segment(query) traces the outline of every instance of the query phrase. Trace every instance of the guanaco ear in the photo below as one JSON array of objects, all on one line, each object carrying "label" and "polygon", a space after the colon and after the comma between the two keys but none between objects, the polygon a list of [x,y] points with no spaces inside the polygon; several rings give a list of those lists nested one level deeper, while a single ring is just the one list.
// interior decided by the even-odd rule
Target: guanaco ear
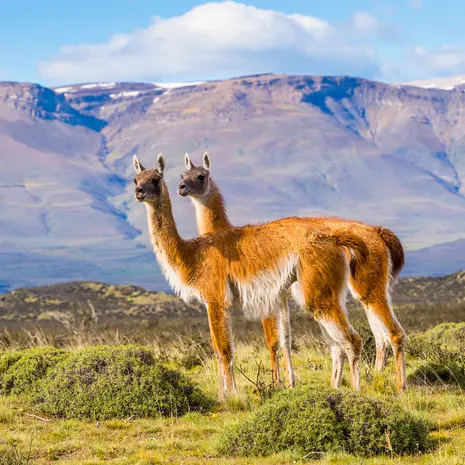
[{"label": "guanaco ear", "polygon": [[157,162],[157,171],[162,175],[165,168],[165,161],[163,156],[161,153],[158,155]]},{"label": "guanaco ear", "polygon": [[207,152],[205,152],[203,156],[203,166],[205,170],[209,171],[211,166],[211,161],[209,156]]},{"label": "guanaco ear", "polygon": [[193,167],[193,165],[189,156],[188,153],[185,153],[185,165],[187,169],[187,170],[191,170]]},{"label": "guanaco ear", "polygon": [[136,172],[138,174],[145,170],[145,169],[138,159],[136,155],[134,153],[133,158],[133,165]]}]

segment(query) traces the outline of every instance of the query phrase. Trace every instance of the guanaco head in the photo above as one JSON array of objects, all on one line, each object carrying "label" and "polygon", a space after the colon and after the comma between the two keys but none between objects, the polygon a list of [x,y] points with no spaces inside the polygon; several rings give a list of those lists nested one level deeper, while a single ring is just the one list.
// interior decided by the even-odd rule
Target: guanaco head
[{"label": "guanaco head", "polygon": [[208,193],[210,185],[210,168],[211,164],[209,154],[204,152],[203,159],[203,167],[198,167],[194,166],[187,152],[185,155],[185,165],[187,170],[181,175],[182,179],[178,186],[178,191],[179,195],[183,196],[202,197]]},{"label": "guanaco head", "polygon": [[135,197],[138,202],[148,202],[153,203],[159,199],[163,190],[163,173],[165,166],[163,155],[159,154],[157,160],[157,167],[154,169],[145,169],[139,161],[136,155],[133,156],[133,165],[137,175],[134,179],[135,189]]}]

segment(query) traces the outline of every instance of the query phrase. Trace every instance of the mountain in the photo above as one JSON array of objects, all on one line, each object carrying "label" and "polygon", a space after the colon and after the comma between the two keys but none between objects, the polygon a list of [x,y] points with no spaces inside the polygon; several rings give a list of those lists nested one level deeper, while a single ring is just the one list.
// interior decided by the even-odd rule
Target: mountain
[{"label": "mountain", "polygon": [[168,287],[158,271],[148,238],[144,207],[133,201],[131,156],[136,152],[145,166],[153,166],[158,153],[163,151],[167,160],[167,180],[180,233],[187,238],[195,235],[195,218],[189,201],[176,195],[176,186],[183,168],[183,155],[187,150],[196,161],[206,149],[212,157],[212,173],[224,192],[234,224],[263,221],[289,215],[335,215],[385,225],[399,234],[408,251],[405,275],[438,275],[465,269],[465,195],[465,91],[459,85],[449,90],[403,85],[392,85],[346,76],[332,77],[258,75],[222,81],[180,84],[126,83],[97,83],[75,84],[54,89],[26,83],[0,83],[0,292],[20,287],[83,279],[137,285],[165,291]]}]

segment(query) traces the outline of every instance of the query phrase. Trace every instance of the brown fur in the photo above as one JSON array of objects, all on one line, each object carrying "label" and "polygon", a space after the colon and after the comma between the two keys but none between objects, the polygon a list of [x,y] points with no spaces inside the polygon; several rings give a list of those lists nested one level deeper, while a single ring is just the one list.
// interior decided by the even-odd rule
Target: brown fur
[{"label": "brown fur", "polygon": [[279,384],[280,380],[279,367],[279,347],[280,343],[279,338],[279,332],[276,317],[262,318],[262,325],[264,330],[266,342],[270,355],[272,374],[274,384]]},{"label": "brown fur", "polygon": [[378,227],[374,229],[381,237],[388,248],[390,253],[391,261],[391,281],[394,282],[399,275],[405,263],[405,255],[403,246],[401,242],[397,236],[389,229],[381,227]]},{"label": "brown fur", "polygon": [[295,260],[295,272],[286,269],[285,280],[275,289],[276,297],[296,282],[301,291],[305,308],[312,312],[316,319],[329,327],[340,340],[349,359],[353,387],[359,388],[359,362],[361,346],[360,339],[349,323],[340,302],[346,287],[346,260],[339,244],[356,248],[357,256],[363,259],[368,255],[365,243],[347,232],[331,231],[323,225],[292,218],[275,221],[261,225],[250,225],[207,234],[191,240],[183,240],[178,234],[172,213],[169,195],[162,178],[164,162],[160,156],[157,170],[144,170],[135,158],[136,178],[136,200],[145,203],[151,238],[157,257],[174,287],[179,286],[179,292],[183,295],[193,291],[207,306],[213,346],[218,358],[220,386],[219,395],[234,388],[233,363],[233,353],[228,310],[230,303],[228,289],[237,284],[245,286],[261,301],[269,297],[268,291],[260,288],[260,283],[255,281],[265,275],[280,270],[285,260]]},{"label": "brown fur", "polygon": [[[395,355],[397,384],[399,391],[405,389],[405,374],[403,350],[405,333],[395,316],[390,303],[389,288],[395,278],[399,275],[404,263],[404,252],[401,242],[391,230],[380,227],[373,227],[360,222],[343,220],[338,218],[322,217],[324,218],[289,218],[281,221],[300,221],[320,227],[337,234],[339,238],[343,238],[346,231],[345,243],[348,247],[346,253],[350,263],[350,284],[355,294],[364,305],[376,339],[377,349],[376,369],[381,370],[384,365],[387,338],[392,345]],[[218,187],[210,176],[210,160],[206,153],[203,161],[208,160],[208,167],[196,167],[189,161],[188,170],[184,172],[178,190],[181,195],[190,195],[196,208],[199,233],[204,233],[232,228],[228,218],[224,200]],[[354,238],[364,243],[370,252],[363,260],[357,254],[357,247],[349,244]],[[375,319],[382,323],[381,331]],[[382,334],[383,326],[388,334]],[[203,179],[199,183],[198,175]],[[341,241],[336,244],[343,245]],[[270,322],[270,328],[274,325]]]}]

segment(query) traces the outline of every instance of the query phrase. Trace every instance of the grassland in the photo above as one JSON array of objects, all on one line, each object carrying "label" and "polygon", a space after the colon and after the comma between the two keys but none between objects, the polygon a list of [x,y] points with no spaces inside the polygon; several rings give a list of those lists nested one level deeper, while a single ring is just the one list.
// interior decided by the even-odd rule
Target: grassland
[{"label": "grassland", "polygon": [[[110,420],[99,422],[55,419],[45,417],[18,398],[7,396],[0,398],[0,442],[1,464],[28,463],[41,464],[113,463],[130,464],[183,463],[240,464],[258,463],[265,464],[303,463],[378,464],[465,464],[465,396],[460,388],[448,385],[414,386],[399,397],[395,392],[392,369],[388,368],[383,375],[374,375],[366,362],[363,367],[363,390],[370,395],[384,399],[397,398],[405,409],[429,420],[436,425],[430,436],[432,449],[426,454],[410,457],[379,457],[371,460],[341,455],[325,455],[316,460],[290,452],[259,459],[228,459],[217,456],[216,442],[225,429],[245,416],[258,405],[270,386],[269,379],[267,353],[258,336],[257,340],[238,342],[236,364],[245,375],[237,373],[239,392],[217,406],[213,412],[206,414],[192,413],[180,418],[156,419],[134,419]],[[207,348],[198,347],[203,361],[191,369],[185,368],[187,354],[195,349],[197,342],[185,338],[183,342],[174,342],[171,347],[152,346],[172,365],[184,371],[212,396],[216,395],[216,372],[215,363]],[[330,373],[330,359],[314,339],[301,336],[296,342],[295,366],[299,384],[328,384]],[[420,361],[409,359],[409,373]],[[87,341],[80,344],[92,344],[92,338],[87,335]]]},{"label": "grassland", "polygon": [[[364,362],[362,366],[362,389],[366,394],[389,401],[397,401],[404,409],[429,421],[433,424],[428,451],[421,455],[400,457],[388,455],[367,459],[341,454],[318,454],[303,456],[291,450],[265,458],[227,458],[219,456],[216,447],[218,440],[227,428],[244,418],[272,393],[271,375],[268,369],[268,355],[260,325],[235,316],[236,370],[238,392],[206,414],[190,413],[180,418],[146,419],[127,418],[102,421],[66,420],[46,416],[19,397],[0,395],[0,465],[47,464],[163,464],[290,464],[294,463],[325,464],[406,464],[465,465],[465,395],[457,383],[434,382],[411,386],[403,395],[396,394],[393,369],[390,363],[382,375],[372,372],[373,343],[362,312],[354,308],[352,318],[365,340]],[[34,346],[49,345],[73,350],[100,344],[141,344],[151,347],[164,363],[185,373],[208,394],[215,397],[217,390],[216,363],[211,352],[206,318],[200,317],[168,320],[156,319],[137,326],[123,324],[119,326],[95,321],[85,325],[76,320],[67,325],[6,329],[0,333],[0,351]],[[330,357],[317,328],[308,316],[293,312],[294,346],[294,360],[298,385],[328,385],[330,377]],[[419,302],[417,306],[405,305],[396,309],[399,317],[414,341],[416,332],[425,331],[443,321],[465,321],[465,313],[462,303]],[[425,361],[421,352],[409,348],[408,375]],[[348,373],[345,372],[344,389],[348,389]]]}]

